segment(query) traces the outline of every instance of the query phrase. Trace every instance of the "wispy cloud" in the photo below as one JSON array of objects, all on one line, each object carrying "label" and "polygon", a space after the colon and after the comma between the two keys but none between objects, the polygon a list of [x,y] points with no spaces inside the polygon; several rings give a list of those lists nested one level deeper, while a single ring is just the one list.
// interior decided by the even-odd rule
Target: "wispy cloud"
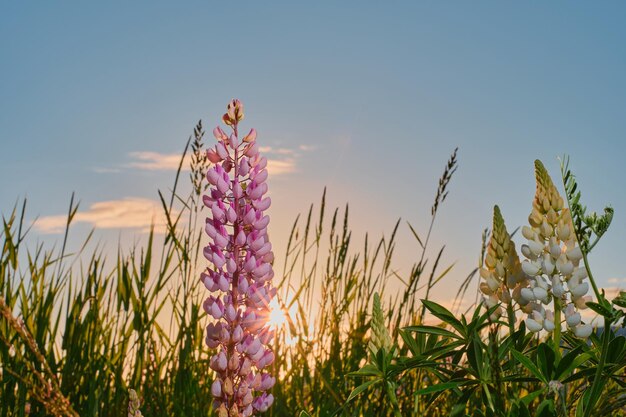
[{"label": "wispy cloud", "polygon": [[296,154],[296,152],[294,149],[286,148],[276,148],[269,146],[261,146],[260,148],[259,146],[259,151],[264,154],[283,155],[292,156]]},{"label": "wispy cloud", "polygon": [[613,284],[622,284],[626,283],[626,278],[610,278],[609,280],[608,278],[608,283]]},{"label": "wispy cloud", "polygon": [[270,175],[282,175],[294,172],[296,171],[296,164],[293,158],[281,160],[277,159],[268,159],[267,169]]},{"label": "wispy cloud", "polygon": [[[88,210],[77,212],[73,220],[74,223],[86,223],[101,229],[124,229],[128,228],[139,229],[142,233],[150,230],[151,225],[155,225],[155,231],[160,232],[165,231],[166,221],[161,205],[156,201],[142,198],[128,197],[123,199],[98,202],[91,205]],[[60,233],[64,231],[67,219],[66,214],[40,217],[35,223],[35,227],[39,232],[49,234]]]},{"label": "wispy cloud", "polygon": [[[173,171],[177,170],[180,164],[181,156],[179,153],[163,153],[151,151],[136,151],[128,154],[130,162],[122,165],[110,167],[93,167],[92,171],[102,174],[115,173],[120,173],[128,169],[142,170],[147,171]],[[303,154],[315,150],[316,146],[303,144],[296,148],[265,146],[260,147],[260,151],[268,158],[268,169],[271,175],[282,175],[296,172],[298,163]],[[190,160],[191,156],[189,153],[183,161],[181,168],[184,172],[190,170]]]},{"label": "wispy cloud", "polygon": [[[181,154],[166,154],[148,151],[142,151],[140,152],[132,152],[128,155],[135,160],[128,164],[128,167],[144,170],[156,171],[159,170],[177,170],[180,164],[181,158]],[[189,169],[189,161],[190,155],[186,155],[181,168],[185,170]]]},{"label": "wispy cloud", "polygon": [[[308,145],[301,145],[297,148],[264,146],[260,147],[260,151],[265,154],[268,160],[268,170],[271,175],[282,175],[292,173],[297,171],[297,164],[303,153],[313,151],[316,147]],[[170,171],[177,170],[180,163],[180,154],[173,153],[169,154],[150,151],[129,152],[128,156],[133,160],[126,165],[126,167],[136,169],[152,171]],[[190,156],[188,155],[183,162],[182,169],[189,170],[189,160]],[[104,169],[95,172],[120,172],[114,168],[109,171]]]}]

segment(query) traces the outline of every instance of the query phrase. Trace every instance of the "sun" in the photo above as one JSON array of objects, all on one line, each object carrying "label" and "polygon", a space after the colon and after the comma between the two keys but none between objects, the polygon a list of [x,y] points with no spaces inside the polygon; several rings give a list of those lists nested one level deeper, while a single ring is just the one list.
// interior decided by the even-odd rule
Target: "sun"
[{"label": "sun", "polygon": [[278,299],[274,298],[269,304],[270,310],[269,318],[268,320],[268,324],[273,327],[279,328],[284,326],[287,320],[286,315],[279,304]]}]

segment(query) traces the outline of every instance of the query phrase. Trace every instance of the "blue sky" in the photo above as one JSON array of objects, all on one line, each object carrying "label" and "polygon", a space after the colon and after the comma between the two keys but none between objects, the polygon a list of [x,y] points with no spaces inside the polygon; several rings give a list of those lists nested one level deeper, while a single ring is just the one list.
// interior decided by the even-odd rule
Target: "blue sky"
[{"label": "blue sky", "polygon": [[[601,285],[619,286],[626,277],[622,264],[626,226],[626,198],[624,190],[626,139],[626,8],[625,3],[529,2],[522,4],[491,2],[207,2],[85,3],[69,2],[1,3],[0,8],[0,145],[0,210],[6,213],[19,198],[28,197],[30,218],[63,215],[73,190],[82,203],[84,231],[92,224],[109,225],[97,213],[128,205],[132,220],[172,182],[171,157],[181,151],[198,118],[210,129],[217,123],[229,98],[239,97],[247,107],[246,125],[258,128],[260,141],[282,168],[270,179],[273,201],[272,237],[278,249],[283,247],[292,218],[318,199],[325,185],[332,205],[350,202],[354,235],[384,233],[399,216],[425,231],[438,177],[450,152],[458,145],[460,165],[434,233],[434,245],[446,243],[448,261],[458,261],[453,280],[462,278],[477,262],[481,230],[490,224],[492,206],[499,203],[510,229],[525,223],[534,193],[533,160],[540,157],[557,179],[559,154],[569,153],[588,206],[599,210],[608,202],[617,210],[613,226],[591,259]],[[418,247],[403,229],[398,251],[405,272]],[[100,237],[115,246],[118,228],[101,230]],[[122,232],[130,240],[141,234],[141,226]],[[42,239],[59,238],[39,229]]]}]

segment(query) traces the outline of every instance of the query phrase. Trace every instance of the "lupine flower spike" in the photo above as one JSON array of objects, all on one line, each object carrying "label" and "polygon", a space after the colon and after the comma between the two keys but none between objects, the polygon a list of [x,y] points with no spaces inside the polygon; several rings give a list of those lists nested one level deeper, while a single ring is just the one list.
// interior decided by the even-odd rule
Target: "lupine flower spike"
[{"label": "lupine flower spike", "polygon": [[[495,205],[493,217],[493,227],[485,258],[484,266],[480,271],[480,275],[483,280],[480,285],[480,289],[485,297],[485,304],[489,309],[501,303],[512,307],[507,310],[513,316],[508,319],[515,321],[512,299],[519,304],[526,304],[521,296],[521,289],[528,286],[526,277],[521,268],[520,261],[513,242],[507,230],[502,216],[499,207]],[[503,313],[501,304],[492,315],[491,320],[497,320]]]},{"label": "lupine flower spike", "polygon": [[520,248],[526,259],[522,264],[522,269],[529,277],[529,288],[521,289],[521,297],[527,304],[526,311],[529,315],[525,322],[529,330],[537,332],[543,329],[550,332],[557,326],[561,326],[560,322],[554,323],[554,312],[547,307],[553,299],[559,318],[563,312],[567,327],[578,337],[585,338],[592,334],[591,324],[583,324],[579,310],[586,308],[586,303],[592,299],[586,295],[590,285],[584,281],[587,276],[586,269],[579,265],[583,255],[577,243],[570,213],[542,163],[537,160],[535,166],[537,187],[532,211],[529,217],[530,226],[523,226],[522,233],[528,242]]},{"label": "lupine flower spike", "polygon": [[131,389],[129,391],[129,400],[128,413],[128,417],[142,417],[142,414],[140,410],[140,401],[135,390]]},{"label": "lupine flower spike", "polygon": [[269,314],[269,304],[276,292],[270,283],[273,276],[272,264],[274,257],[267,233],[269,217],[264,214],[271,204],[270,197],[264,197],[267,192],[267,160],[259,154],[255,129],[241,138],[237,124],[244,118],[243,105],[239,100],[231,100],[222,119],[233,130],[229,135],[219,126],[212,132],[219,143],[207,151],[207,157],[214,165],[206,174],[209,185],[208,194],[203,197],[204,203],[210,210],[205,229],[212,242],[204,249],[204,256],[212,265],[202,274],[201,279],[208,290],[213,294],[204,301],[204,310],[216,320],[208,325],[206,331],[206,344],[217,351],[210,361],[210,367],[218,374],[211,387],[218,417],[253,416],[268,409],[274,400],[270,391],[276,379],[264,370],[274,362],[274,354],[268,346],[274,334],[266,324]]}]

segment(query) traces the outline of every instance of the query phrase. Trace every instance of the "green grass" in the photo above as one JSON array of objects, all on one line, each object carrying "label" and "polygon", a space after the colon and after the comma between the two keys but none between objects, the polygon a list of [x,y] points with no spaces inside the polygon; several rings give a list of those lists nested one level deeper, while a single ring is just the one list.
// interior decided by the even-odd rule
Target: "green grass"
[{"label": "green grass", "polygon": [[[559,377],[550,366],[551,349],[522,329],[508,335],[498,323],[490,323],[481,305],[462,318],[429,301],[420,302],[418,294],[429,298],[431,288],[448,276],[453,266],[444,265],[443,247],[435,251],[436,257],[428,262],[429,242],[437,212],[447,195],[447,188],[457,167],[455,149],[442,174],[430,214],[431,222],[425,236],[399,221],[387,235],[375,240],[366,235],[363,247],[355,248],[349,224],[349,209],[328,209],[325,197],[294,222],[285,254],[275,257],[284,274],[274,277],[284,309],[293,312],[273,343],[276,356],[273,372],[280,377],[273,390],[276,401],[267,416],[293,416],[306,409],[312,416],[424,416],[503,415],[571,415],[576,405],[593,377],[594,364],[602,360],[610,364],[603,395],[595,409],[605,415],[617,415],[623,404],[624,337],[606,336],[612,346],[604,360],[599,355],[602,342],[594,336],[590,347],[564,335],[568,349],[582,355],[588,365],[566,356],[576,366],[566,369],[569,379],[563,402],[546,386],[544,378]],[[29,403],[31,415],[126,416],[130,389],[138,391],[143,416],[211,416],[210,386],[214,376],[208,365],[210,352],[204,344],[204,327],[208,321],[200,305],[207,292],[197,278],[207,263],[201,255],[203,237],[202,178],[208,162],[201,157],[203,129],[200,123],[186,147],[192,151],[191,192],[183,195],[179,168],[170,196],[159,195],[169,224],[165,235],[150,234],[145,245],[126,250],[120,246],[115,259],[105,259],[100,251],[85,252],[92,234],[86,237],[82,250],[67,254],[66,243],[78,207],[72,200],[68,213],[67,229],[60,247],[24,246],[29,227],[25,222],[26,204],[17,207],[3,219],[0,261],[0,294],[7,304],[0,322],[0,417],[23,416]],[[398,228],[409,227],[419,251],[409,276],[398,276],[392,266]],[[456,298],[475,297],[473,292],[476,269],[464,279]],[[442,326],[424,326],[426,313],[443,320]],[[21,325],[11,321],[10,315],[22,317],[27,333],[19,332]],[[396,294],[387,290],[392,279],[403,284]],[[382,304],[373,305],[379,293]],[[487,231],[481,248],[484,255]],[[371,328],[373,309],[376,325]],[[36,344],[27,342],[31,334]],[[569,408],[553,410],[561,404]]]}]

